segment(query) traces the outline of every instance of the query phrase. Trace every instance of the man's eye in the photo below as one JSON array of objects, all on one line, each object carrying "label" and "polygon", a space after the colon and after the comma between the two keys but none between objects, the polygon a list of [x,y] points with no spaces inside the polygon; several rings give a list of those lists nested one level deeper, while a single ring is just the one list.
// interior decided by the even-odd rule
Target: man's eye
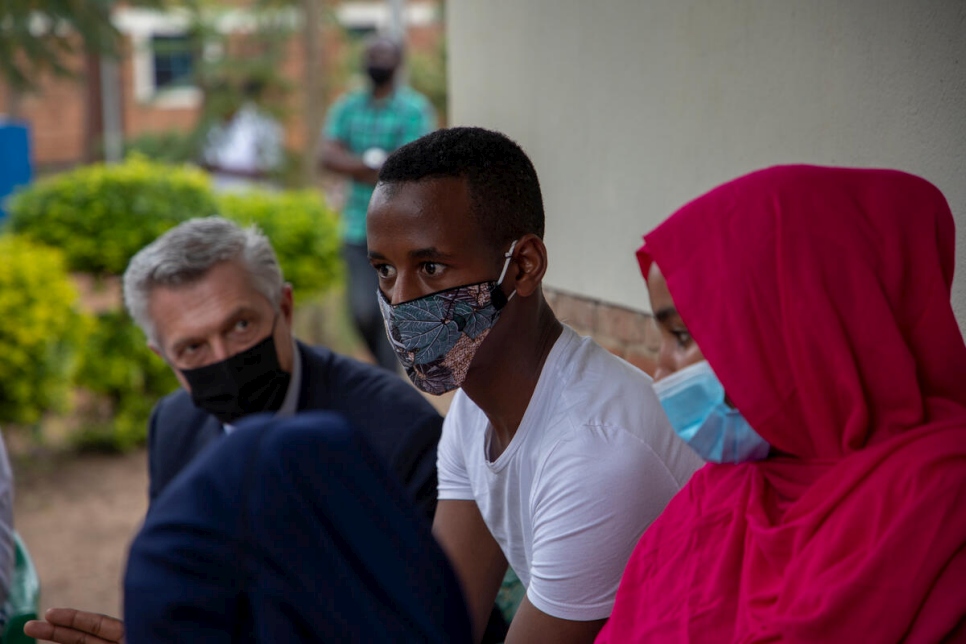
[{"label": "man's eye", "polygon": [[251,322],[248,320],[240,320],[235,323],[235,330],[240,332],[247,330],[251,326]]},{"label": "man's eye", "polygon": [[672,335],[673,334],[678,344],[681,348],[685,348],[691,343],[692,339],[691,334],[687,331],[678,331],[672,331]]},{"label": "man's eye", "polygon": [[431,262],[427,262],[423,264],[423,268],[424,272],[428,275],[436,275],[441,268],[438,263]]},{"label": "man's eye", "polygon": [[377,272],[381,278],[386,279],[391,278],[395,276],[395,268],[387,264],[376,264],[372,266]]}]

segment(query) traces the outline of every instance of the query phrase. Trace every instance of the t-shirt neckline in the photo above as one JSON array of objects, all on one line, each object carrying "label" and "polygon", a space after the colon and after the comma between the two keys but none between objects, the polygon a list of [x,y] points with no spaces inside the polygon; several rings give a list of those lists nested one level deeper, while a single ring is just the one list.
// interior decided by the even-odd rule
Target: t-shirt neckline
[{"label": "t-shirt neckline", "polygon": [[534,422],[534,415],[538,413],[534,400],[541,401],[555,388],[562,385],[561,379],[555,376],[566,363],[560,364],[563,356],[567,354],[570,346],[577,337],[576,333],[567,324],[562,324],[562,331],[549,352],[526,410],[518,428],[510,443],[500,456],[494,460],[489,459],[490,446],[493,434],[493,427],[487,420],[484,438],[483,448],[484,452],[483,456],[485,464],[492,473],[502,472],[513,459],[515,454],[519,449]]}]

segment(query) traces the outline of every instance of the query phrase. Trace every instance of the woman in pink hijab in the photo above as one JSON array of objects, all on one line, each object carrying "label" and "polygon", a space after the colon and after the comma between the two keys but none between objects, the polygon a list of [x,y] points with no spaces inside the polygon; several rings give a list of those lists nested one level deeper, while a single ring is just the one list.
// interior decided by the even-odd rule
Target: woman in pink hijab
[{"label": "woman in pink hijab", "polygon": [[676,430],[711,463],[697,472],[640,540],[623,576],[612,615],[597,642],[917,642],[966,641],[966,347],[949,303],[954,261],[954,222],[941,192],[921,178],[894,171],[788,166],[766,169],[732,181],[691,202],[646,236],[639,257],[663,336],[656,387]]}]

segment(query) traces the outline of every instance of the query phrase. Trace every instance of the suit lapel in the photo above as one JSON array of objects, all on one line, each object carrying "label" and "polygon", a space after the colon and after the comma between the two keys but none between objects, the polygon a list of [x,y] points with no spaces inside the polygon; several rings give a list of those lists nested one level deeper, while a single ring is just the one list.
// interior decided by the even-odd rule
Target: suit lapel
[{"label": "suit lapel", "polygon": [[310,410],[322,410],[330,408],[328,401],[329,395],[329,384],[327,378],[326,362],[328,359],[327,350],[321,347],[309,348],[297,341],[297,349],[300,353],[302,369],[300,388],[297,411]]}]

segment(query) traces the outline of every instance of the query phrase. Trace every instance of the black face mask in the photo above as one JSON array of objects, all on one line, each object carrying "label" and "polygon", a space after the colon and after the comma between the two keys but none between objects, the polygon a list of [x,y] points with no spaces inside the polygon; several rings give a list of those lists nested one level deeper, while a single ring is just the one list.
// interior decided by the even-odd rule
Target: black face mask
[{"label": "black face mask", "polygon": [[367,66],[366,71],[375,86],[381,86],[386,84],[393,78],[394,68],[388,67]]},{"label": "black face mask", "polygon": [[191,389],[192,400],[196,406],[213,415],[223,424],[231,423],[244,416],[258,412],[277,411],[283,403],[291,377],[289,373],[282,371],[279,364],[272,332],[266,338],[255,345],[222,361],[194,369],[180,370]]}]

